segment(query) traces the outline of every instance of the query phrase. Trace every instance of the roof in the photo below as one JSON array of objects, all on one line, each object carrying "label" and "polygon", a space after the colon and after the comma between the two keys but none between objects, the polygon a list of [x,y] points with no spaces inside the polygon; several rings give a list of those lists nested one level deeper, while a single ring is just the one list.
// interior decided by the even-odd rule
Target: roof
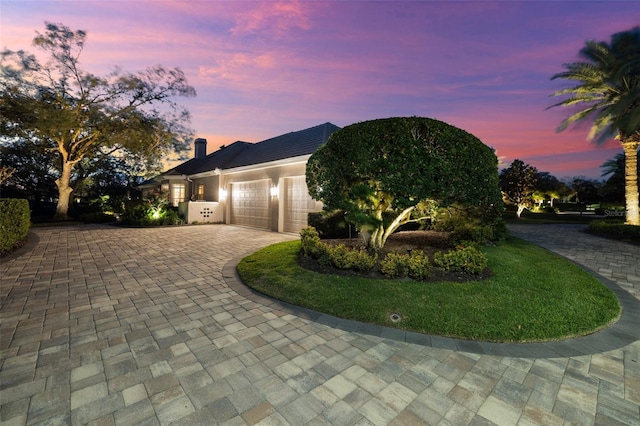
[{"label": "roof", "polygon": [[[313,154],[322,144],[328,140],[329,136],[341,128],[331,123],[326,123],[306,129],[285,134],[256,143],[237,141],[228,146],[223,147],[201,159],[193,158],[165,172],[160,176],[192,175],[219,169],[221,170],[264,163]],[[153,179],[144,183],[150,184]]]},{"label": "roof", "polygon": [[164,173],[164,175],[190,175],[198,173],[220,169],[228,168],[227,165],[248,148],[253,145],[247,142],[237,141],[230,145],[222,148],[212,153],[201,159],[193,158],[175,167]]},{"label": "roof", "polygon": [[312,154],[323,144],[326,142],[331,134],[339,129],[339,127],[328,122],[323,124],[299,131],[289,133],[262,141],[254,144],[249,144],[247,149],[227,163],[224,168],[231,168],[259,164],[279,160]]}]

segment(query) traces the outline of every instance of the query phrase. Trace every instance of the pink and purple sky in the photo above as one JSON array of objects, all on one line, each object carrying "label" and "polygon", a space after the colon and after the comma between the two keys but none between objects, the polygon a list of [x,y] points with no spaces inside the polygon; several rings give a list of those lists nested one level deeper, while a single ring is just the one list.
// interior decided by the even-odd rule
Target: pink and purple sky
[{"label": "pink and purple sky", "polygon": [[208,139],[208,152],[237,140],[255,142],[329,121],[339,126],[376,118],[419,115],[442,120],[471,132],[494,149],[506,166],[516,157],[560,178],[574,176],[600,177],[602,163],[622,150],[614,139],[599,147],[587,141],[587,127],[556,133],[556,128],[568,112],[561,108],[546,109],[557,100],[549,95],[568,83],[549,80],[552,75],[563,70],[562,64],[578,60],[578,52],[587,39],[608,40],[612,34],[640,25],[640,1],[257,1],[91,0],[61,1],[1,0],[0,5],[0,48],[35,50],[30,44],[37,31],[43,32],[45,20],[88,32],[88,40],[81,58],[81,68],[96,74],[106,74],[118,65],[127,71],[138,71],[155,64],[181,68],[198,94],[196,98],[177,100],[190,110],[196,136]]}]

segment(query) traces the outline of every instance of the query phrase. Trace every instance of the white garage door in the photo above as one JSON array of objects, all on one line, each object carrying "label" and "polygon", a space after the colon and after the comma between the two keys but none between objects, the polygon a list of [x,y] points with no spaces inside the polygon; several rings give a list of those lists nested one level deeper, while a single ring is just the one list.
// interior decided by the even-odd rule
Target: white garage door
[{"label": "white garage door", "polygon": [[299,177],[287,178],[284,179],[285,187],[283,212],[284,216],[283,229],[286,232],[298,232],[307,225],[307,216],[309,212],[321,210],[321,204],[316,202],[309,195],[304,175]]},{"label": "white garage door", "polygon": [[256,181],[241,183],[233,183],[231,186],[231,223],[236,224],[269,229],[269,180]]}]

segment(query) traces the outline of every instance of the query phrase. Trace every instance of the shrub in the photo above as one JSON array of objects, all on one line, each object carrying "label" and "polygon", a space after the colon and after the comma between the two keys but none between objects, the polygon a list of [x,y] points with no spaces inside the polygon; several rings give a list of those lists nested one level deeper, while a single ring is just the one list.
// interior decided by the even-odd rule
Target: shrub
[{"label": "shrub", "polygon": [[173,208],[168,206],[168,202],[163,201],[162,199],[158,198],[131,204],[127,206],[121,218],[123,223],[138,226],[153,226],[180,225],[184,223],[183,219],[179,215],[177,211]]},{"label": "shrub", "polygon": [[335,268],[340,269],[352,269],[353,264],[353,260],[350,254],[352,252],[345,246],[341,244],[335,246],[329,246],[328,253],[332,264]]},{"label": "shrub", "polygon": [[471,246],[466,247],[461,247],[447,253],[439,252],[434,255],[434,263],[440,267],[447,271],[460,271],[478,275],[488,266],[488,260],[487,256],[476,248]]},{"label": "shrub", "polygon": [[307,226],[300,231],[301,241],[301,246],[304,254],[311,257],[317,258],[319,254],[319,245],[322,244],[318,233],[316,229],[311,226]]},{"label": "shrub", "polygon": [[479,244],[483,244],[493,239],[493,228],[488,225],[480,226],[482,225],[464,224],[456,227],[451,233],[449,237],[449,242],[454,246],[459,245],[463,242],[470,242]]},{"label": "shrub", "polygon": [[432,269],[427,255],[422,250],[413,250],[410,255],[393,253],[388,253],[381,262],[381,272],[386,275],[392,278],[401,278],[407,276],[417,280],[423,280],[430,276]]},{"label": "shrub", "polygon": [[419,250],[413,250],[408,260],[408,275],[412,278],[418,280],[422,280],[427,278],[430,276],[432,268],[427,255],[423,251]]},{"label": "shrub", "polygon": [[372,270],[377,263],[377,255],[373,256],[363,249],[356,250],[352,250],[341,244],[336,246],[329,245],[321,241],[318,231],[313,226],[308,226],[301,230],[300,234],[301,238],[301,247],[304,255],[317,259],[321,265],[326,266],[330,265],[338,269],[351,269],[363,272],[368,272]]},{"label": "shrub", "polygon": [[381,272],[391,278],[398,278],[407,277],[409,270],[409,256],[404,254],[388,253],[385,257],[380,264]]},{"label": "shrub", "polygon": [[368,272],[372,270],[376,266],[378,258],[377,254],[373,255],[370,255],[367,250],[363,249],[358,250],[351,250],[352,264],[352,268],[357,271],[364,272]]},{"label": "shrub", "polygon": [[620,238],[628,238],[634,241],[640,241],[640,226],[630,225],[626,224],[622,221],[600,220],[589,222],[589,230],[590,232],[606,234]]},{"label": "shrub", "polygon": [[28,200],[23,199],[0,199],[0,255],[7,253],[13,249],[17,244],[25,239],[28,233],[30,226],[30,213]]},{"label": "shrub", "polygon": [[325,246],[331,265],[338,269],[349,270],[349,269],[362,272],[369,272],[374,268],[377,262],[377,255],[373,256],[371,255],[364,249],[353,250],[341,244],[336,246],[332,246],[321,243]]},{"label": "shrub", "polygon": [[456,245],[464,241],[472,241],[478,243],[483,243],[487,241],[499,241],[505,239],[509,234],[506,224],[502,217],[502,206],[492,206],[484,208],[478,207],[463,207],[455,205],[448,207],[439,209],[436,218],[431,225],[433,229],[439,231],[448,231],[452,232],[452,244]]},{"label": "shrub", "polygon": [[[329,212],[325,211],[308,213],[308,225],[314,227],[322,238],[346,238],[350,237],[349,232],[349,224],[345,219],[345,212],[341,210],[335,210]],[[357,232],[354,225],[351,225],[351,236],[356,236]]]}]

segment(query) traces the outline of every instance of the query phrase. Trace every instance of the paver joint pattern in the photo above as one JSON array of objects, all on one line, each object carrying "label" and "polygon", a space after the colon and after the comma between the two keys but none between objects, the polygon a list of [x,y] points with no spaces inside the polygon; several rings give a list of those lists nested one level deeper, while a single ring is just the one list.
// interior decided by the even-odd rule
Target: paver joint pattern
[{"label": "paver joint pattern", "polygon": [[[434,336],[425,341],[418,336],[376,335],[311,312],[297,311],[265,299],[256,299],[234,284],[228,264],[242,254],[296,236],[223,225],[210,225],[149,229],[128,229],[109,226],[34,228],[29,245],[0,263],[0,423],[4,425],[67,424],[115,425],[304,424],[350,425],[355,424],[513,425],[610,424],[640,425],[640,342],[634,341],[614,349],[573,356],[507,356],[449,347]],[[637,246],[596,239],[571,226],[536,228],[516,226],[512,232],[586,266],[622,287],[638,301],[640,282],[640,253]]]}]

